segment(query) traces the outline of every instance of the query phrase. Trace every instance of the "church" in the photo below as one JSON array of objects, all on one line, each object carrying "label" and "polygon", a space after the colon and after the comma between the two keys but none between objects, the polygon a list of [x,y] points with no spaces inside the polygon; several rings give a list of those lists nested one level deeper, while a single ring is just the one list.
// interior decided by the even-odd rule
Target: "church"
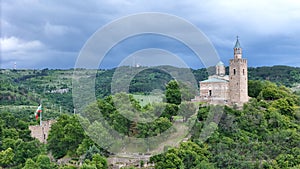
[{"label": "church", "polygon": [[248,81],[247,60],[242,57],[242,49],[240,45],[239,39],[237,38],[234,48],[234,58],[230,59],[229,70],[229,75],[226,74],[224,63],[220,61],[215,67],[216,72],[215,75],[209,76],[208,80],[201,81],[199,82],[200,90],[200,95],[196,97],[193,101],[197,101],[206,102],[212,104],[240,105],[242,105],[249,101],[248,92]]}]

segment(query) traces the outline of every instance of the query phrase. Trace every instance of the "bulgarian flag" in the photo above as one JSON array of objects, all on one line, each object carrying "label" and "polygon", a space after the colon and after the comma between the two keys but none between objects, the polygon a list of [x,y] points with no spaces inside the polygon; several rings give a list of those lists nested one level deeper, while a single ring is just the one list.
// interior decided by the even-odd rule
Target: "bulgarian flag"
[{"label": "bulgarian flag", "polygon": [[38,120],[40,112],[41,114],[42,112],[42,105],[39,105],[35,113],[35,117],[37,121]]}]

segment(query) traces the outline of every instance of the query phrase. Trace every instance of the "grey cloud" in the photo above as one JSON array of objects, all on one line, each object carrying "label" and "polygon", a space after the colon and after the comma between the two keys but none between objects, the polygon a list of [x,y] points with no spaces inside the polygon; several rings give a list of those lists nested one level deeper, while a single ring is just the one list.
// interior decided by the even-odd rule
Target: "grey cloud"
[{"label": "grey cloud", "polygon": [[[25,42],[40,42],[43,46],[44,52],[30,51],[26,51],[23,57],[20,51],[17,56],[15,52],[5,52],[1,51],[0,66],[5,67],[4,61],[28,58],[28,65],[23,67],[29,67],[34,68],[39,66],[29,61],[29,56],[34,56],[34,60],[45,60],[49,62],[64,55],[64,61],[57,63],[57,67],[69,65],[74,63],[79,51],[91,35],[97,30],[106,24],[120,17],[139,12],[163,12],[172,14],[183,18],[194,24],[205,33],[215,46],[222,60],[226,60],[231,57],[233,44],[235,40],[235,36],[240,35],[245,55],[253,66],[265,64],[286,64],[296,66],[300,66],[300,64],[297,60],[299,52],[300,24],[300,2],[293,0],[271,0],[259,1],[243,0],[223,1],[213,0],[209,1],[199,0],[191,0],[175,2],[171,0],[163,1],[117,0],[109,1],[99,0],[76,1],[68,0],[64,1],[14,0],[8,1],[1,1],[1,23],[0,27],[1,31],[1,38],[16,38],[21,39]],[[188,53],[181,53],[186,58],[190,58]],[[281,61],[284,57],[288,58],[289,62]],[[54,63],[50,67],[56,67]],[[175,51],[179,46],[175,46]],[[166,47],[163,43],[161,46]],[[118,51],[122,53],[125,51]]]}]

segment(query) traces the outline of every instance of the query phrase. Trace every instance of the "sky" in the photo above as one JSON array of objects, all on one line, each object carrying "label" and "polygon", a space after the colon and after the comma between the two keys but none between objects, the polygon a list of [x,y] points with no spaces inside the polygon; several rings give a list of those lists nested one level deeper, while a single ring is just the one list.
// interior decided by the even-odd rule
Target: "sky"
[{"label": "sky", "polygon": [[[197,27],[208,39],[214,47],[221,60],[227,65],[229,59],[233,57],[233,48],[238,34],[243,51],[243,57],[248,59],[248,65],[252,67],[279,65],[284,65],[300,67],[300,0],[228,0],[224,1],[218,0],[189,0],[181,1],[167,0],[157,1],[135,0],[87,0],[83,1],[65,0],[61,1],[55,0],[1,0],[0,26],[1,30],[0,45],[0,68],[14,68],[15,64],[18,69],[66,69],[73,68],[82,49],[90,37],[105,26],[120,18],[138,13],[153,12],[170,14],[183,19]],[[196,69],[204,66],[200,63],[195,61],[194,53],[183,44],[167,37],[147,34],[145,35],[129,37],[118,44],[108,52],[99,68],[112,68],[124,63],[133,63],[126,58],[135,58],[137,63],[143,65],[142,61],[147,62],[143,57],[152,55],[155,61],[166,65],[170,56],[179,56],[187,66]],[[124,26],[124,31],[130,27]],[[153,48],[154,52],[148,51]]]}]

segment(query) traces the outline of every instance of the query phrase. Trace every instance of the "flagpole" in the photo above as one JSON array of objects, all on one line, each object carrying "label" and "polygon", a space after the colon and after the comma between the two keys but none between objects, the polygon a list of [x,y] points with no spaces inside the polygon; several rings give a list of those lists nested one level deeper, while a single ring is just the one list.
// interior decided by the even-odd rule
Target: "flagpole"
[{"label": "flagpole", "polygon": [[[40,113],[40,126],[42,126],[42,110]],[[42,108],[42,103],[41,106]]]}]

